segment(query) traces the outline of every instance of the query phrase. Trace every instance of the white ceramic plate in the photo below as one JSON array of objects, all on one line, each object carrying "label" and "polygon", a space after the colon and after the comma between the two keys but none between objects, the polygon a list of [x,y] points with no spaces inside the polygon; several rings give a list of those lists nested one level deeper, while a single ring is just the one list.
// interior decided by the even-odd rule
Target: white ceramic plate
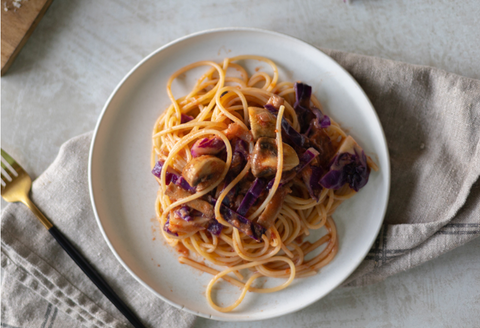
[{"label": "white ceramic plate", "polygon": [[[345,280],[363,260],[372,245],[382,223],[388,199],[390,178],[389,160],[385,137],[377,116],[369,100],[354,79],[334,61],[316,48],[297,39],[278,33],[255,29],[231,28],[206,31],[190,35],[170,43],[151,54],[130,71],[113,92],[105,106],[96,127],[90,154],[89,175],[91,199],[99,227],[113,253],[128,271],[151,292],[170,304],[196,315],[219,320],[257,320],[275,317],[296,311],[322,298]],[[303,81],[312,86],[314,93],[323,104],[325,112],[347,129],[365,150],[379,165],[381,171],[372,173],[368,185],[353,198],[341,205],[334,215],[339,235],[339,251],[335,259],[315,276],[297,280],[285,290],[271,294],[248,293],[243,303],[231,313],[220,313],[210,308],[205,300],[205,288],[211,277],[177,262],[178,254],[164,243],[159,233],[160,228],[155,221],[154,203],[158,186],[150,171],[151,132],[156,119],[169,104],[165,86],[170,75],[183,66],[201,60],[219,60],[241,54],[263,55],[275,61],[280,69],[280,81]],[[178,96],[186,93],[202,71],[192,73],[174,85],[174,93]],[[239,289],[224,283],[219,296],[221,303],[230,304],[239,296]],[[257,67],[268,69],[267,65],[253,62],[249,67],[252,71]],[[282,280],[270,279],[268,285],[278,285]]]}]

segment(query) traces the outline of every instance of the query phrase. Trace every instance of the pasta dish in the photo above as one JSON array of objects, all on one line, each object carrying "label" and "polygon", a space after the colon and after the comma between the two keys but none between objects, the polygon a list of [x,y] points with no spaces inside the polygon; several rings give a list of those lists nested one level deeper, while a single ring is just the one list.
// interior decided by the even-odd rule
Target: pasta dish
[{"label": "pasta dish", "polygon": [[[247,292],[270,293],[284,289],[296,278],[313,276],[336,256],[339,242],[332,214],[343,201],[353,196],[367,183],[371,169],[378,170],[377,166],[356,142],[337,123],[324,113],[310,86],[301,82],[279,81],[277,65],[266,57],[246,55],[224,59],[222,63],[199,61],[180,69],[171,76],[167,84],[167,91],[171,104],[156,121],[153,129],[152,171],[159,184],[155,206],[157,218],[162,228],[162,233],[167,243],[181,252],[179,262],[213,275],[206,291],[206,298],[211,307],[222,312],[232,311],[241,303]],[[241,288],[241,294],[234,304],[221,308],[216,302],[211,289],[219,278]],[[202,66],[207,68],[189,93],[176,98],[172,91],[172,82],[186,72]],[[271,72],[257,70],[251,75],[240,63],[252,60],[268,64]],[[259,277],[284,278],[278,286],[270,288],[255,287],[254,281]],[[326,233],[315,240],[307,240],[311,232],[322,228]]]}]

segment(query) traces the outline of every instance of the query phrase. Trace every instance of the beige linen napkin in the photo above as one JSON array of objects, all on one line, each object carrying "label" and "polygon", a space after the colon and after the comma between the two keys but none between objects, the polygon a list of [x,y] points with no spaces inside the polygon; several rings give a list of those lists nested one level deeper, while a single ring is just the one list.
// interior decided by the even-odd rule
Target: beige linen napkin
[{"label": "beige linen napkin", "polygon": [[330,50],[323,50],[347,70],[363,88],[377,112],[386,135],[391,161],[392,180],[389,202],[383,226],[371,251],[359,267],[343,285],[358,286],[378,282],[393,274],[406,270],[434,258],[467,242],[480,235],[480,81],[452,74],[436,68],[412,65],[378,58]]},{"label": "beige linen napkin", "polygon": [[[380,281],[391,275],[418,265],[467,242],[480,234],[480,81],[450,74],[438,69],[416,66],[392,61],[329,50],[323,50],[349,71],[367,93],[379,116],[387,137],[392,167],[392,182],[391,193],[384,225],[371,251],[361,265],[343,285],[360,286]],[[82,273],[22,204],[11,204],[2,212],[2,323],[7,327],[75,327],[79,326],[120,327],[126,323],[123,317]],[[93,216],[87,189],[87,160],[91,134],[86,134],[65,143],[53,165],[33,183],[32,199],[61,231],[66,234],[145,323],[152,327],[187,327],[193,324],[194,317],[174,309],[153,296],[132,278],[116,260],[101,236]]]},{"label": "beige linen napkin", "polygon": [[[124,317],[83,273],[23,204],[9,204],[2,213],[2,240],[1,244],[3,277],[2,286],[2,327],[37,327],[41,328],[90,327],[132,327]],[[49,168],[33,183],[31,196],[33,201],[61,232],[65,234],[76,247],[105,279],[113,289],[137,315],[147,327],[192,327],[195,316],[174,308],[156,297],[133,278],[116,259],[103,238],[95,220],[89,197],[87,176],[88,156],[92,133],[88,133],[68,141],[61,147],[59,155]]]}]

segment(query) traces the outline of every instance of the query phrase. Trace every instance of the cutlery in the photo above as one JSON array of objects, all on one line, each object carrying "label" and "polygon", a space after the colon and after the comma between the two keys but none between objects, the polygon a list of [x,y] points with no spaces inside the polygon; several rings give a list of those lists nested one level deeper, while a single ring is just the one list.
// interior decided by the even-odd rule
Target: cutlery
[{"label": "cutlery", "polygon": [[2,149],[1,152],[1,194],[4,200],[8,202],[21,202],[29,208],[60,245],[89,278],[129,321],[135,328],[143,328],[144,326],[134,314],[105,281],[95,270],[91,265],[71,243],[41,212],[30,199],[28,195],[31,187],[32,182],[30,177],[18,163]]}]

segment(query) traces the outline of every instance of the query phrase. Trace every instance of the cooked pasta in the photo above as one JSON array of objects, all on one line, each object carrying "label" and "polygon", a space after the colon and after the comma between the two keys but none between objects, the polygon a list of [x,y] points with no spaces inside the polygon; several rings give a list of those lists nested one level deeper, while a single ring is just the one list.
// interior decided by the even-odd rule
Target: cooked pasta
[{"label": "cooked pasta", "polygon": [[[340,126],[323,113],[321,105],[305,83],[279,82],[276,64],[264,57],[246,55],[224,59],[222,63],[201,61],[188,65],[173,74],[166,85],[171,104],[155,122],[153,131],[152,170],[159,184],[155,207],[158,220],[163,228],[162,233],[169,245],[182,251],[179,262],[213,275],[206,292],[206,298],[211,307],[222,312],[232,311],[241,303],[247,292],[272,293],[288,287],[295,278],[302,278],[314,275],[334,258],[338,249],[338,238],[332,214],[343,201],[351,197],[368,182],[370,168],[377,170],[375,163],[367,156],[356,142],[342,130]],[[234,304],[222,308],[215,303],[211,288],[220,278],[242,289],[241,295]],[[207,66],[206,70],[188,94],[177,98],[172,94],[172,82],[182,74],[199,66]],[[260,71],[250,75],[238,62],[248,60],[260,61],[270,65],[272,73]],[[287,279],[275,288],[258,288],[253,285],[255,280],[261,276]],[[326,234],[314,241],[305,241],[313,230],[324,229]],[[222,268],[221,272],[199,260],[204,260],[210,264]]]}]

